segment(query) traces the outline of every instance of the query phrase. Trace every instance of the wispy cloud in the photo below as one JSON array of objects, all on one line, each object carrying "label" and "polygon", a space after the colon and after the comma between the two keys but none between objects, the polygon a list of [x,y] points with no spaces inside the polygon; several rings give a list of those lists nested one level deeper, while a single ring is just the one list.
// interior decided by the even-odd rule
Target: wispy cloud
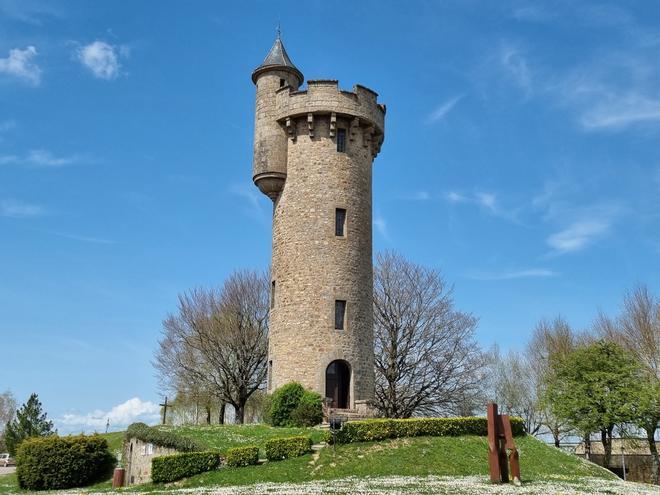
[{"label": "wispy cloud", "polygon": [[34,60],[37,55],[37,49],[33,46],[29,46],[24,49],[16,48],[10,50],[7,58],[0,58],[0,74],[4,74],[21,80],[33,86],[38,86],[41,81],[41,70]]},{"label": "wispy cloud", "polygon": [[54,231],[44,231],[49,234],[67,239],[86,243],[99,244],[116,244],[116,241],[108,239],[95,237],[84,236]]},{"label": "wispy cloud", "polygon": [[488,281],[489,280],[506,280],[526,278],[546,278],[559,276],[559,273],[552,270],[540,268],[529,268],[531,269],[526,269],[493,273],[481,272],[470,274],[467,277],[471,279]]},{"label": "wispy cloud", "polygon": [[433,110],[428,116],[426,120],[426,124],[432,124],[437,122],[445,118],[452,110],[463,97],[463,95],[458,95],[453,97],[442,103]]},{"label": "wispy cloud", "polygon": [[119,430],[124,428],[134,422],[139,421],[150,423],[158,421],[160,414],[160,408],[157,404],[150,401],[144,401],[137,397],[135,397],[113,407],[108,411],[98,409],[91,412],[82,414],[76,413],[65,414],[56,420],[56,424],[60,430],[65,433],[84,431],[87,432],[97,432],[104,431],[108,420],[112,430]]},{"label": "wispy cloud", "polygon": [[0,200],[0,216],[14,218],[32,218],[42,216],[47,212],[42,206],[9,199]]},{"label": "wispy cloud", "polygon": [[574,206],[568,203],[555,207],[546,218],[556,224],[563,225],[559,230],[548,236],[547,243],[553,250],[551,255],[558,255],[580,251],[584,249],[610,234],[616,224],[627,212],[626,206],[620,202],[611,201],[585,206]]},{"label": "wispy cloud", "polygon": [[120,56],[126,57],[128,53],[127,47],[118,47],[99,40],[77,49],[77,58],[87,70],[97,78],[101,79],[110,80],[117,78],[121,72]]},{"label": "wispy cloud", "polygon": [[5,121],[0,121],[0,132],[6,132],[16,128],[17,123],[13,120],[3,120]]},{"label": "wispy cloud", "polygon": [[450,202],[453,203],[463,203],[471,201],[471,198],[468,197],[463,194],[459,193],[455,191],[450,191],[445,194],[445,199]]},{"label": "wispy cloud", "polygon": [[484,192],[466,193],[455,191],[449,191],[444,194],[444,199],[448,202],[454,204],[471,204],[479,207],[490,215],[508,220],[517,223],[519,222],[517,209],[509,209],[502,206],[496,194],[491,192]]},{"label": "wispy cloud", "polygon": [[554,249],[556,253],[560,254],[578,251],[583,249],[594,242],[594,241],[608,233],[611,227],[611,222],[603,220],[585,220],[575,222],[566,228],[549,236],[547,240],[548,245]]},{"label": "wispy cloud", "polygon": [[56,9],[52,2],[36,0],[0,0],[0,12],[4,17],[39,26],[43,25],[44,21],[49,18],[59,18],[63,17],[62,11]]},{"label": "wispy cloud", "polygon": [[40,148],[35,150],[30,150],[25,156],[13,155],[0,155],[0,165],[21,165],[34,167],[53,168],[59,168],[79,163],[84,160],[90,160],[88,156],[81,154],[75,154],[67,156],[56,156],[51,152]]},{"label": "wispy cloud", "polygon": [[266,217],[266,212],[262,205],[261,201],[262,194],[253,184],[243,183],[231,185],[229,189],[230,193],[244,200],[247,205],[247,213],[254,218],[260,221],[264,221]]},{"label": "wispy cloud", "polygon": [[603,96],[590,107],[586,109],[581,117],[580,122],[584,128],[588,130],[621,129],[637,123],[660,121],[660,99],[651,99],[643,95],[633,93],[625,95],[613,95],[609,97]]},{"label": "wispy cloud", "polygon": [[386,219],[381,215],[377,213],[373,218],[373,225],[375,229],[382,238],[389,242],[391,240],[388,229]]},{"label": "wispy cloud", "polygon": [[433,199],[432,194],[424,190],[414,192],[400,195],[399,198],[403,200],[412,201],[429,201]]},{"label": "wispy cloud", "polygon": [[506,43],[501,46],[499,61],[505,72],[514,83],[523,90],[526,95],[529,96],[533,93],[533,77],[531,68],[522,50],[518,46]]}]

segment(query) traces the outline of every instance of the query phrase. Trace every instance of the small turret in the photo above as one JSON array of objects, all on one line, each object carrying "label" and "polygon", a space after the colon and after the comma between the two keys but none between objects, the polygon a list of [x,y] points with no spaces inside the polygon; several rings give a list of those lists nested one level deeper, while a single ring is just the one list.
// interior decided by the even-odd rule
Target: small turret
[{"label": "small turret", "polygon": [[302,84],[304,80],[303,74],[300,71],[293,63],[289,57],[282,42],[279,32],[278,33],[276,39],[268,54],[261,65],[254,70],[252,76],[252,81],[256,84],[260,74],[270,70],[284,70],[290,72],[297,77],[298,81],[296,87]]},{"label": "small turret", "polygon": [[262,64],[256,68],[252,74],[252,80],[256,86],[256,101],[253,166],[253,180],[262,192],[275,201],[283,187],[286,179],[287,161],[287,134],[274,117],[277,112],[277,99],[276,94],[281,88],[289,87],[296,91],[304,80],[303,75],[292,62],[287,53],[278,32],[275,42]]}]

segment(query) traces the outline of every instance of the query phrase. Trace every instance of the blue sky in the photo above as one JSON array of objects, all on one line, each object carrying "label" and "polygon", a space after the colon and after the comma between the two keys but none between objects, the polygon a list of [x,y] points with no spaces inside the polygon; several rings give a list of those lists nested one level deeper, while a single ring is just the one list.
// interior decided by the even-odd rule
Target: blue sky
[{"label": "blue sky", "polygon": [[660,292],[660,6],[655,2],[498,2],[448,1],[335,3],[119,1],[0,0],[0,390],[11,389],[22,402],[35,390],[62,431],[100,429],[109,415],[115,428],[137,417],[153,420],[160,397],[151,363],[162,319],[176,307],[176,294],[191,287],[217,285],[235,268],[268,266],[270,254],[270,201],[251,184],[251,166],[254,89],[249,76],[270,49],[279,18],[288,53],[307,78],[337,78],[345,89],[358,82],[376,90],[387,107],[386,140],[374,166],[374,250],[396,249],[414,261],[441,269],[454,288],[457,305],[480,318],[478,338],[486,348],[497,340],[503,348],[521,349],[538,319],[563,314],[575,328],[587,328],[598,310],[616,313],[623,291],[641,281]]}]

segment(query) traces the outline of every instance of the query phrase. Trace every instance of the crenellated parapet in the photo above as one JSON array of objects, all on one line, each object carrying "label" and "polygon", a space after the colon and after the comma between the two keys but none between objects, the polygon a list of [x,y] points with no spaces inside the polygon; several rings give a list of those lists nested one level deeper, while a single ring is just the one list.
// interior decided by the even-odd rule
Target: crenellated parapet
[{"label": "crenellated parapet", "polygon": [[371,147],[373,156],[377,155],[384,139],[384,122],[386,106],[377,102],[377,93],[361,85],[355,85],[352,91],[340,90],[337,80],[309,80],[306,90],[297,91],[288,86],[279,89],[276,94],[275,118],[287,131],[289,138],[295,139],[300,132],[299,120],[305,120],[307,125],[303,126],[310,137],[314,137],[318,120],[328,120],[329,137],[333,137],[338,122],[344,122],[344,126],[350,128],[349,139],[361,138],[364,146]]}]

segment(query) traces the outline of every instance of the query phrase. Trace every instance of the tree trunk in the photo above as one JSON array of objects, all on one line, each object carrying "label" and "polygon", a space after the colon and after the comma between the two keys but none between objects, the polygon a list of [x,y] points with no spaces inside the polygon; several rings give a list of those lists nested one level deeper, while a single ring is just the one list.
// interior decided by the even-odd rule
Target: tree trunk
[{"label": "tree trunk", "polygon": [[560,430],[559,428],[555,428],[551,430],[552,436],[553,434],[554,445],[556,448],[560,448]]},{"label": "tree trunk", "polygon": [[226,404],[225,402],[221,402],[219,407],[218,420],[218,424],[224,425],[225,423],[225,418]]},{"label": "tree trunk", "polygon": [[243,424],[244,422],[245,410],[245,402],[241,402],[239,405],[235,406],[235,423],[238,424]]},{"label": "tree trunk", "polygon": [[590,436],[588,435],[584,437],[585,451],[585,458],[590,461],[591,451],[591,443]]},{"label": "tree trunk", "polygon": [[206,424],[209,425],[211,424],[211,408],[208,404],[206,407],[205,405],[206,415]]},{"label": "tree trunk", "polygon": [[652,462],[651,467],[651,484],[660,484],[660,460],[655,440],[655,428],[650,428],[646,429],[647,437],[651,454],[651,458]]},{"label": "tree trunk", "polygon": [[606,469],[610,469],[612,446],[612,435],[613,427],[609,427],[605,429],[601,429],[601,442],[603,446],[604,450],[604,454],[603,465]]}]

